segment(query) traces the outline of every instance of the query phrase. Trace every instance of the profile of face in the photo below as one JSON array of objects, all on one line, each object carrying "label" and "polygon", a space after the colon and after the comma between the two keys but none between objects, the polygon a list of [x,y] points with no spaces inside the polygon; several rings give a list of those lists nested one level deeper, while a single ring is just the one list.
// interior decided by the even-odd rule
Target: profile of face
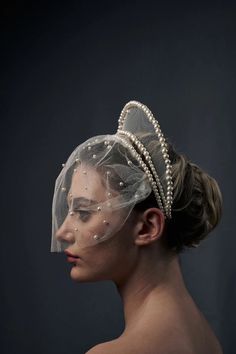
[{"label": "profile of face", "polygon": [[[107,196],[108,192],[99,173],[91,166],[80,164],[73,174],[69,192],[67,196],[68,209],[68,213],[64,221],[56,233],[57,240],[66,244],[66,251],[77,257],[72,264],[71,273],[71,278],[76,281],[117,280],[122,279],[127,271],[132,267],[133,260],[137,251],[133,238],[135,216],[132,211],[129,216],[120,229],[120,225],[124,219],[124,213],[123,209],[114,211],[109,206],[109,202]],[[109,230],[113,230],[112,237],[110,237],[99,243],[98,239],[109,233]],[[91,205],[96,205],[95,209],[88,207]]]}]

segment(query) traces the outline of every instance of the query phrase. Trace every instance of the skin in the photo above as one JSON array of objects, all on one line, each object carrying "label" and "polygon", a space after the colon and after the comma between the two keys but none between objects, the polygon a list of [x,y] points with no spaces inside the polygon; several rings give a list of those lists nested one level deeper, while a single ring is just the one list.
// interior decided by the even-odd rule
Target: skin
[{"label": "skin", "polygon": [[[85,218],[82,212],[72,217],[68,216],[57,232],[57,238],[68,243],[67,251],[80,257],[79,261],[72,267],[70,275],[73,280],[79,282],[105,280],[110,280],[114,282],[123,302],[125,325],[124,330],[120,337],[108,342],[99,344],[89,350],[86,354],[104,354],[108,353],[137,354],[166,354],[170,353],[193,354],[221,354],[222,350],[217,339],[203,315],[197,307],[186,288],[180,267],[178,256],[165,248],[162,241],[165,219],[163,213],[157,208],[150,208],[141,213],[133,211],[128,219],[119,231],[111,238],[103,242],[88,246],[85,241],[95,234],[101,235],[106,230],[102,221],[105,217],[111,224],[117,222],[115,213],[103,212],[94,213]],[[100,176],[90,167],[81,165],[73,175],[70,193],[75,197],[92,198],[100,202],[105,201],[107,192],[101,182]],[[74,231],[75,221],[84,241],[78,239]],[[84,188],[90,180],[89,189]],[[86,168],[86,177],[82,172]]]}]

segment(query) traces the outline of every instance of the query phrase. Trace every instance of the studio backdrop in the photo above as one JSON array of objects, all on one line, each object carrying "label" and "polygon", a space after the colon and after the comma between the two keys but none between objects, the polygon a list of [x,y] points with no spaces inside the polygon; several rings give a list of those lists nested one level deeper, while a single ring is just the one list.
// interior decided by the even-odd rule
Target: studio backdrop
[{"label": "studio backdrop", "polygon": [[28,1],[1,5],[2,38],[1,93],[1,155],[2,159],[1,206],[1,339],[0,350],[2,354],[82,354],[96,344],[114,339],[122,333],[124,323],[121,302],[113,282],[75,283],[70,279],[70,267],[63,254],[50,254],[51,228],[51,207],[55,180],[70,152],[78,145],[91,136],[116,132],[120,110],[128,100],[138,100],[149,106],[160,123],[165,135],[179,152],[186,154],[192,161],[198,164],[217,180],[223,195],[223,216],[220,224],[198,248],[180,255],[182,271],[189,291],[221,342],[225,354],[234,354],[236,346],[235,300],[236,296],[235,259],[236,240],[235,231],[236,170],[235,165],[235,80],[236,74],[235,27],[236,19],[234,2],[140,1],[112,2],[104,1],[94,2],[76,1],[63,4],[50,2],[31,3]]}]

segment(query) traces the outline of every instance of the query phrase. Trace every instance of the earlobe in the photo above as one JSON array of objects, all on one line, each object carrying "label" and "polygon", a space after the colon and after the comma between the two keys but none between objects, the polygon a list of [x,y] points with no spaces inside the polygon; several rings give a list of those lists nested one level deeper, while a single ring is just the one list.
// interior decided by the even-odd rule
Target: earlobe
[{"label": "earlobe", "polygon": [[163,232],[165,221],[164,215],[160,209],[156,208],[149,208],[142,214],[141,219],[139,223],[139,228],[136,235],[135,242],[138,245],[142,245],[149,244],[158,240],[161,236]]}]

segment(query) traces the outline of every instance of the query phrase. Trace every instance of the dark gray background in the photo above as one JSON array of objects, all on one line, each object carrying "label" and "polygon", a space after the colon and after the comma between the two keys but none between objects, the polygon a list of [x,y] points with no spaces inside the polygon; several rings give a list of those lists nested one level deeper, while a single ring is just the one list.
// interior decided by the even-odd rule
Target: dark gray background
[{"label": "dark gray background", "polygon": [[1,145],[2,168],[1,197],[1,293],[1,354],[57,353],[82,354],[95,344],[113,339],[121,333],[124,325],[121,302],[114,285],[109,282],[75,284],[69,277],[70,268],[63,255],[50,254],[51,222],[51,205],[54,183],[63,163],[74,148],[90,136],[116,132],[119,111],[128,100],[137,99],[149,106],[159,121],[164,133],[180,152],[184,153],[217,179],[224,197],[224,213],[220,225],[198,249],[186,252],[181,257],[183,271],[189,291],[208,320],[222,344],[226,354],[236,353],[235,288],[235,159],[234,147],[235,129],[236,54],[235,39],[236,7],[233,1],[148,1],[105,2],[73,1],[66,4],[49,2],[6,2],[1,7]]}]

